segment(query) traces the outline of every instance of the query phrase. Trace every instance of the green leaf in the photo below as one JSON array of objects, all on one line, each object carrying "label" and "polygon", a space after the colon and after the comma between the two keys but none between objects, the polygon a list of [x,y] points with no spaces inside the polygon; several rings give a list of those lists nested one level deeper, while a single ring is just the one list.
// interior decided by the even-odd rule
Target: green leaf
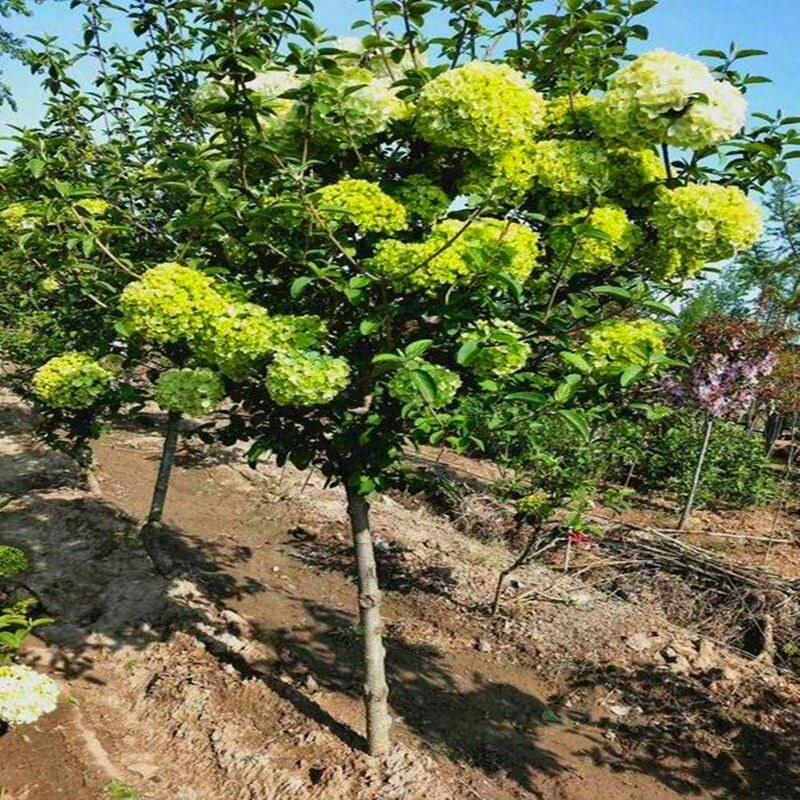
[{"label": "green leaf", "polygon": [[587,373],[592,369],[588,363],[583,357],[576,353],[568,351],[562,351],[559,355],[567,364],[584,373]]},{"label": "green leaf", "polygon": [[295,279],[292,283],[290,289],[290,294],[293,300],[299,298],[307,287],[315,280],[309,276],[302,276]]},{"label": "green leaf", "polygon": [[547,396],[540,392],[528,391],[511,393],[505,396],[505,400],[520,400],[522,401],[543,404],[547,401]]},{"label": "green leaf", "polygon": [[620,377],[620,385],[624,388],[628,386],[639,378],[645,371],[644,367],[637,365],[632,365],[623,371]]},{"label": "green leaf", "polygon": [[591,292],[595,294],[602,294],[611,296],[619,299],[632,300],[633,296],[631,292],[619,286],[603,285],[604,286],[592,287]]},{"label": "green leaf", "polygon": [[590,439],[590,432],[587,420],[583,412],[572,409],[563,409],[558,411],[558,414],[574,427],[587,443]]},{"label": "green leaf", "polygon": [[736,52],[735,57],[737,59],[759,56],[768,55],[768,51],[757,49],[744,49]]},{"label": "green leaf", "polygon": [[46,165],[44,160],[37,158],[32,158],[27,162],[28,169],[33,177],[37,179],[41,177],[44,171]]},{"label": "green leaf", "polygon": [[367,318],[369,319],[362,320],[359,325],[359,330],[362,335],[367,336],[380,329],[381,325],[380,321],[373,318]]},{"label": "green leaf", "polygon": [[434,341],[427,339],[418,340],[408,345],[405,349],[405,355],[410,359],[417,358],[424,354],[432,345]]},{"label": "green leaf", "polygon": [[415,387],[426,403],[433,405],[436,403],[438,394],[436,385],[433,379],[429,373],[423,370],[415,370],[411,370],[411,378]]},{"label": "green leaf", "polygon": [[480,349],[480,343],[475,340],[471,340],[464,343],[459,349],[456,357],[457,363],[463,366],[468,366],[474,359]]}]

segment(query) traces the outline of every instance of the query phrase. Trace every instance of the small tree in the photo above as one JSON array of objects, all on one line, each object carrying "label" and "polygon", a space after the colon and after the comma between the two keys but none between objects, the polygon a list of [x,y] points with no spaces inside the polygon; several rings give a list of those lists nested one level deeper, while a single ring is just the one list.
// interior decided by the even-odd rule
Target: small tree
[{"label": "small tree", "polygon": [[[218,370],[233,404],[221,440],[253,439],[252,460],[269,451],[303,469],[313,464],[346,493],[359,579],[359,609],[364,640],[368,749],[375,755],[388,749],[389,718],[377,570],[369,526],[369,495],[385,488],[421,416],[444,413],[459,391],[483,390],[524,401],[533,415],[546,407],[587,437],[592,414],[572,403],[600,372],[626,386],[646,375],[647,347],[636,335],[690,277],[756,242],[761,228],[759,211],[742,191],[785,173],[783,120],[775,119],[744,135],[746,76],[735,69],[749,51],[725,53],[716,67],[659,50],[623,65],[630,41],[648,34],[634,19],[654,4],[616,0],[570,2],[553,14],[535,17],[533,1],[481,5],[410,0],[373,4],[363,40],[336,41],[316,24],[309,3],[251,0],[133,3],[128,14],[142,46],[132,55],[104,45],[103,10],[119,4],[96,0],[74,3],[84,11],[85,44],[75,57],[96,60],[100,78],[88,94],[70,74],[72,57],[49,42],[29,58],[52,98],[40,130],[25,133],[10,167],[15,199],[65,205],[97,186],[113,205],[114,227],[83,226],[79,237],[66,224],[34,241],[52,268],[66,252],[88,332],[106,334],[121,311],[123,335],[167,355],[171,366]],[[634,353],[626,367],[592,365],[580,352],[586,341]],[[453,36],[429,40],[425,23],[435,9],[450,14]],[[77,339],[88,337],[57,303],[54,316]],[[92,140],[97,120],[108,132],[101,146]],[[684,161],[670,159],[671,145],[691,154]],[[32,241],[16,235],[16,256]]]},{"label": "small tree", "polygon": [[786,335],[784,331],[778,330],[765,331],[757,322],[715,316],[699,324],[689,337],[688,344],[693,354],[693,362],[685,376],[678,380],[671,379],[665,386],[674,398],[703,412],[705,420],[702,442],[698,455],[693,479],[678,522],[678,529],[684,530],[689,521],[699,485],[715,419],[740,420],[751,406],[762,383],[771,373],[777,362],[778,354]]}]

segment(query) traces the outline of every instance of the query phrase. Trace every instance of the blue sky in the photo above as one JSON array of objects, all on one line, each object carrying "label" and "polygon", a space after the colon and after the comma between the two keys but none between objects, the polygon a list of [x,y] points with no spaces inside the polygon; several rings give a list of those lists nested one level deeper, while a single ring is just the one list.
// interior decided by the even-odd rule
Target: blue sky
[{"label": "blue sky", "polygon": [[[772,77],[775,83],[754,85],[750,93],[751,108],[771,112],[781,107],[787,115],[800,115],[800,0],[661,0],[660,4],[640,19],[650,28],[651,38],[641,49],[661,47],[687,54],[695,54],[702,48],[726,49],[731,40],[744,47],[768,50],[769,56],[750,60],[751,70]],[[62,0],[47,0],[28,18],[15,18],[7,25],[19,35],[52,33],[58,35],[66,42],[78,42],[80,35],[80,13],[69,9],[69,3]],[[5,80],[14,88],[20,110],[16,115],[6,108],[0,108],[0,130],[11,124],[35,123],[41,110],[42,95],[34,78],[20,65],[4,63]],[[350,0],[317,0],[318,19],[335,34],[346,34],[352,21],[365,15],[365,4]],[[112,34],[122,44],[133,40],[131,31],[121,27]]]}]

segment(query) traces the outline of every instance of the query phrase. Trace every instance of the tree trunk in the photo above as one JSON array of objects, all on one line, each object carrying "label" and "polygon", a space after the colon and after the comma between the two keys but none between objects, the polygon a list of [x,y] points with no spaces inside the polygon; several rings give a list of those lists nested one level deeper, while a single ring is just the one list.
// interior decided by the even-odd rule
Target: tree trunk
[{"label": "tree trunk", "polygon": [[695,501],[710,440],[714,421],[712,414],[707,414],[705,423],[704,436],[701,448],[698,457],[690,491],[683,509],[678,525],[678,530],[685,530],[690,518]]},{"label": "tree trunk", "polygon": [[347,486],[347,505],[355,548],[359,585],[359,611],[363,642],[365,676],[364,689],[364,699],[366,710],[367,749],[370,755],[377,756],[385,754],[390,746],[389,731],[392,721],[388,707],[388,687],[385,674],[385,651],[382,639],[382,623],[380,607],[381,595],[379,588],[372,536],[369,524],[369,504],[354,488]]},{"label": "tree trunk", "polygon": [[163,447],[149,513],[147,519],[147,523],[160,523],[162,517],[178,440],[180,420],[181,416],[180,412],[171,411],[168,415]]},{"label": "tree trunk", "polygon": [[178,440],[181,416],[180,412],[171,411],[168,415],[163,447],[149,512],[145,525],[141,527],[140,538],[143,546],[158,572],[165,576],[171,575],[175,567],[174,563],[162,545],[163,538],[161,524],[162,517]]},{"label": "tree trunk", "polygon": [[[492,604],[491,613],[493,617],[498,613],[503,586],[506,578],[516,570],[525,564],[532,551],[541,531],[541,525],[536,525],[531,532],[523,550],[517,559],[499,573]],[[522,526],[517,525],[517,529]]]},{"label": "tree trunk", "polygon": [[767,456],[771,456],[772,452],[785,424],[785,416],[780,412],[775,411],[769,415],[764,429],[765,451]]}]

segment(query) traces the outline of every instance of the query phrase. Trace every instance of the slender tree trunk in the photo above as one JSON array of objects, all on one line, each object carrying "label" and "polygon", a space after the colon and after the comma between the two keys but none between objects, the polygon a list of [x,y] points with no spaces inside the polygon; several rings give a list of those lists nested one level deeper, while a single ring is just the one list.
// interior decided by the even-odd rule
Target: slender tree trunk
[{"label": "slender tree trunk", "polygon": [[785,424],[785,414],[776,411],[769,415],[764,430],[765,447],[766,455],[770,456],[781,433]]},{"label": "slender tree trunk", "polygon": [[524,548],[522,552],[516,560],[500,572],[496,586],[492,604],[491,614],[494,616],[498,613],[503,586],[506,579],[509,575],[519,568],[524,565],[531,553],[541,531],[541,525],[537,525],[531,532]]},{"label": "slender tree trunk", "polygon": [[178,440],[181,415],[180,412],[171,411],[168,415],[163,447],[149,513],[147,519],[147,523],[157,523],[161,522]]},{"label": "slender tree trunk", "polygon": [[158,572],[165,576],[169,576],[174,572],[175,564],[160,542],[163,538],[161,522],[178,440],[181,416],[180,412],[169,412],[160,461],[149,512],[146,522],[140,530],[140,541]]},{"label": "slender tree trunk", "polygon": [[392,722],[388,705],[388,687],[385,674],[385,651],[382,638],[382,621],[380,608],[381,594],[379,588],[372,535],[369,524],[369,503],[356,490],[347,486],[347,505],[355,548],[359,583],[359,604],[360,625],[362,630],[365,674],[364,699],[366,710],[367,747],[370,755],[377,756],[385,754],[390,746],[389,730]]},{"label": "slender tree trunk", "polygon": [[712,432],[714,420],[712,414],[707,414],[706,417],[703,441],[701,447],[698,457],[690,491],[685,504],[678,525],[678,530],[685,530],[690,518],[695,501]]}]

